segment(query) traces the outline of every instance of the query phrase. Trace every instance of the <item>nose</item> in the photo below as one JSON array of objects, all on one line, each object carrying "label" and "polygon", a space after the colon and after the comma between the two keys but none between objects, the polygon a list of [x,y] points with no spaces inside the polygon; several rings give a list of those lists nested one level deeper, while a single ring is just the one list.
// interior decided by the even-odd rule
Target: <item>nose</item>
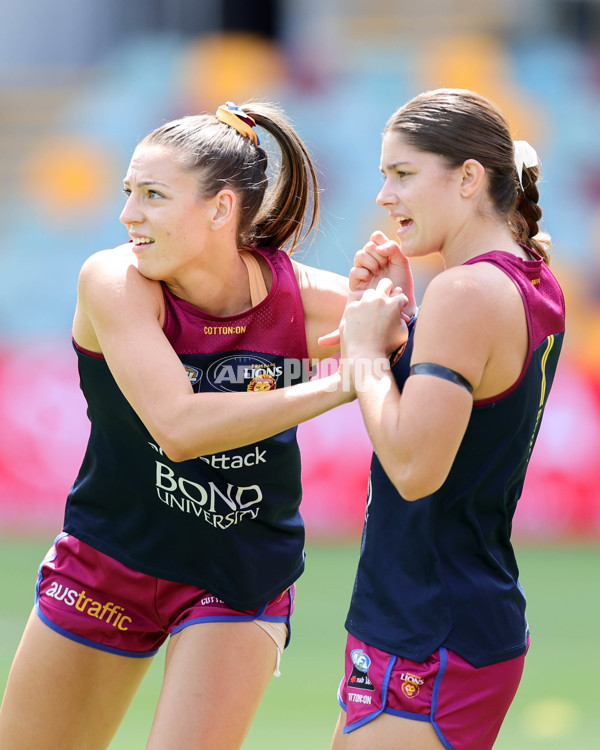
[{"label": "nose", "polygon": [[128,196],[119,218],[120,222],[125,225],[129,225],[139,223],[143,221],[143,216],[133,193]]},{"label": "nose", "polygon": [[383,185],[378,194],[376,198],[376,203],[380,206],[385,207],[389,205],[394,202],[393,190],[391,191],[388,180],[386,180]]}]

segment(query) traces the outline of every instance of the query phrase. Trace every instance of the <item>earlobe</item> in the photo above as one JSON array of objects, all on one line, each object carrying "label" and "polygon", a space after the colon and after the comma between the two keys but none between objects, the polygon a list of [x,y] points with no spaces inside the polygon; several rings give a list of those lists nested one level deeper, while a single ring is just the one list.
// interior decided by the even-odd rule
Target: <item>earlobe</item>
[{"label": "earlobe", "polygon": [[222,190],[214,197],[211,209],[211,230],[219,230],[234,218],[237,199],[236,194],[230,190]]},{"label": "earlobe", "polygon": [[461,182],[460,189],[462,197],[468,198],[475,194],[479,189],[485,176],[485,169],[480,162],[474,159],[468,159],[463,164],[461,170],[462,177]]}]

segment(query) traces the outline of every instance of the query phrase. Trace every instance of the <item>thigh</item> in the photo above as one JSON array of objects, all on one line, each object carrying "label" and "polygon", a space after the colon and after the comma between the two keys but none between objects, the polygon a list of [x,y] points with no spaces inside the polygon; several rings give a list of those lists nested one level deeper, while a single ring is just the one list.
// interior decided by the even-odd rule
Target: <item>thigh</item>
[{"label": "thigh", "polygon": [[416,750],[444,750],[444,746],[438,738],[432,725],[428,722],[424,722],[386,714],[381,714],[375,719],[348,734],[343,734],[343,729],[345,722],[345,715],[342,711],[338,720],[333,739],[331,750]]},{"label": "thigh", "polygon": [[207,622],[189,626],[172,637],[167,648],[163,685],[147,750],[188,750],[204,747],[214,750],[236,750],[241,747],[277,663],[277,648],[272,638],[253,622]]},{"label": "thigh", "polygon": [[60,746],[61,750],[99,750],[107,748],[123,717],[150,663],[152,658],[131,658],[108,653],[76,642],[57,633],[45,625],[36,614],[32,613],[12,665],[0,713],[0,747],[15,750],[34,750],[51,745]]}]

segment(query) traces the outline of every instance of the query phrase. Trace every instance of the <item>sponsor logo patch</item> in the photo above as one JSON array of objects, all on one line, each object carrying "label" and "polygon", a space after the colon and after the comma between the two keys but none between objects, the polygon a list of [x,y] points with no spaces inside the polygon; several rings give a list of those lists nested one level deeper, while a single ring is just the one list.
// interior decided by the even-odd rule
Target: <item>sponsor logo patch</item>
[{"label": "sponsor logo patch", "polygon": [[[368,672],[371,662],[370,657],[361,649],[354,649],[350,654],[353,666],[353,669],[346,686],[356,689],[374,691],[375,688],[369,677]],[[356,702],[356,698],[351,699]]]},{"label": "sponsor logo patch", "polygon": [[401,688],[404,695],[408,698],[414,698],[419,694],[421,684],[423,686],[424,680],[409,672],[400,674],[403,681]]},{"label": "sponsor logo patch", "polygon": [[191,384],[195,385],[201,381],[202,375],[202,370],[199,369],[190,365],[184,365],[187,374]]},{"label": "sponsor logo patch", "polygon": [[271,390],[277,387],[278,378],[283,374],[283,367],[262,356],[254,354],[250,355],[238,354],[222,358],[209,367],[206,374],[207,381],[217,390],[227,392],[236,391],[244,388],[249,391],[260,390]]},{"label": "sponsor logo patch", "polygon": [[85,589],[80,591],[65,586],[54,581],[43,594],[47,597],[62,602],[67,606],[72,607],[85,614],[103,622],[121,631],[126,631],[132,620],[125,612],[124,608],[111,601],[107,602],[99,602],[86,595]]}]

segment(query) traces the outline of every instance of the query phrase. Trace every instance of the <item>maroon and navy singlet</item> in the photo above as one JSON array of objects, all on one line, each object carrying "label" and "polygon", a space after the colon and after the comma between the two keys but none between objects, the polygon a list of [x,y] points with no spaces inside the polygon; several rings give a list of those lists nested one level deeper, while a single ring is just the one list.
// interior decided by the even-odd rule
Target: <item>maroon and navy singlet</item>
[{"label": "maroon and navy singlet", "polygon": [[[521,293],[527,319],[529,346],[526,362],[516,384],[499,396],[474,403],[467,429],[450,472],[442,487],[431,495],[409,503],[400,496],[374,455],[372,461],[369,492],[360,559],[346,627],[354,637],[383,651],[423,663],[442,646],[479,668],[523,655],[527,650],[528,634],[524,596],[510,539],[514,514],[557,365],[564,332],[565,315],[563,295],[554,276],[539,256],[527,262],[505,252],[490,252],[468,261],[493,263],[508,275]],[[412,344],[412,333],[405,351],[392,370],[400,391],[408,375]]]},{"label": "maroon and navy singlet", "polygon": [[[76,348],[82,390],[86,399],[91,426],[88,446],[79,474],[67,498],[64,531],[134,570],[162,579],[198,586],[240,611],[261,606],[287,589],[304,569],[304,529],[299,510],[301,497],[300,460],[295,427],[254,444],[181,462],[172,462],[153,439],[119,389],[103,357]],[[301,296],[290,259],[282,250],[258,249],[271,267],[273,282],[266,299],[242,314],[224,318],[214,317],[175,296],[163,285],[166,313],[164,332],[180,359],[196,392],[257,391],[282,387],[308,379],[304,367],[308,356]]]}]

